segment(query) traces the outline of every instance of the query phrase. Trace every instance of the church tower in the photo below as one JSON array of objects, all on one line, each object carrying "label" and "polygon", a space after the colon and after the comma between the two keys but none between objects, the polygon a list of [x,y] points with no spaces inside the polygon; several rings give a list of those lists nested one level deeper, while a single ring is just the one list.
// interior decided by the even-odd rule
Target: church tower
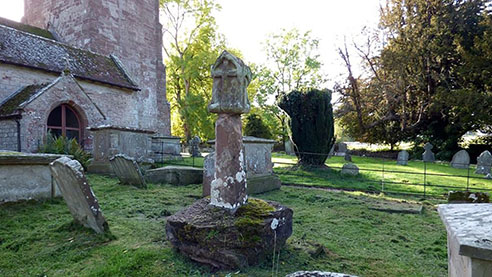
[{"label": "church tower", "polygon": [[62,42],[78,48],[86,49],[104,55],[114,55],[119,59],[130,77],[140,89],[133,97],[135,101],[128,106],[139,111],[133,127],[153,130],[163,135],[170,135],[170,125],[169,104],[166,99],[165,82],[165,68],[162,61],[162,27],[159,21],[159,0],[25,0],[25,14],[22,22],[31,25],[52,31],[58,38]]}]

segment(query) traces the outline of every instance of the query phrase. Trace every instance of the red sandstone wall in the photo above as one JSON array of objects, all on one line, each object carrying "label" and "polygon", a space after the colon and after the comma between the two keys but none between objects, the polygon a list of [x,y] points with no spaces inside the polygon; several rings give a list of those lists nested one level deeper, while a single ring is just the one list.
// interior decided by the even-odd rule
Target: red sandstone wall
[{"label": "red sandstone wall", "polygon": [[47,28],[49,22],[52,27],[64,41],[71,45],[107,55],[114,54],[121,60],[142,91],[136,93],[132,103],[128,103],[126,111],[133,110],[137,111],[137,115],[132,119],[134,123],[128,126],[156,130],[162,134],[170,135],[170,124],[169,105],[166,99],[165,84],[165,69],[162,63],[162,37],[161,26],[159,22],[159,0],[25,0],[25,15],[23,22],[43,28]]}]

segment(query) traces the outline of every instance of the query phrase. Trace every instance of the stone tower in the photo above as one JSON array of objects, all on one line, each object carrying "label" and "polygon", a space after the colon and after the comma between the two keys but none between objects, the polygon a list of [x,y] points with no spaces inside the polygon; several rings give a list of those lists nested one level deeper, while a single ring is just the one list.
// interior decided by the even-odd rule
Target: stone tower
[{"label": "stone tower", "polygon": [[170,125],[169,104],[166,99],[165,80],[165,67],[162,61],[162,27],[159,21],[159,0],[25,0],[25,12],[23,23],[50,30],[63,42],[78,48],[85,49],[105,55],[114,55],[121,61],[131,78],[141,90],[135,93],[128,108],[136,109],[138,114],[133,127],[153,130],[164,135],[170,135]]}]

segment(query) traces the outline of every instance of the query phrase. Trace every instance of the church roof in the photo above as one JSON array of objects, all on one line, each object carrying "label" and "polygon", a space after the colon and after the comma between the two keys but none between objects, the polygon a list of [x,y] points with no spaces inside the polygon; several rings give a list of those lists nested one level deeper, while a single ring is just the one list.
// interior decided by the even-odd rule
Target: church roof
[{"label": "church roof", "polygon": [[0,62],[58,73],[68,69],[73,76],[82,79],[99,82],[124,88],[135,90],[139,90],[136,84],[134,84],[114,58],[94,53],[83,49],[75,48],[48,38],[51,33],[45,30],[46,33],[39,32],[39,28],[26,29],[28,25],[18,23],[19,25],[15,26],[8,22],[10,25],[0,20]]},{"label": "church roof", "polygon": [[34,95],[41,90],[50,84],[46,83],[44,84],[36,84],[23,87],[15,92],[4,100],[4,101],[0,103],[0,117],[4,116],[8,116],[16,113],[19,108],[21,104],[27,101]]}]

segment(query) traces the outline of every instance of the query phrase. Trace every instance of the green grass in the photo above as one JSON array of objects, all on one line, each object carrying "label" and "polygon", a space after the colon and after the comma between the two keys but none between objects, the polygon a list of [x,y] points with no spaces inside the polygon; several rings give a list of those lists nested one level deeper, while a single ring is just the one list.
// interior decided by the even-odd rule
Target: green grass
[{"label": "green grass", "polygon": [[[193,185],[180,187],[150,184],[148,189],[144,190],[118,185],[116,179],[90,174],[89,179],[110,227],[111,233],[99,235],[72,223],[72,218],[63,200],[59,199],[43,202],[32,201],[0,205],[0,276],[224,276],[230,272],[212,273],[208,267],[197,265],[173,250],[165,237],[164,229],[167,216],[194,202],[201,195],[201,185]],[[258,198],[280,202],[294,210],[293,234],[280,254],[279,276],[299,270],[318,270],[349,273],[361,276],[447,276],[446,242],[446,232],[433,206],[429,204],[423,215],[407,214],[394,214],[369,210],[371,203],[388,200],[360,193],[338,192],[284,187],[280,190],[264,194]],[[261,264],[229,276],[271,276],[271,257],[267,257]]]},{"label": "green grass", "polygon": [[[360,168],[360,175],[355,177],[349,176],[344,176],[340,174],[341,168],[345,162],[343,157],[332,157],[325,162],[329,169],[316,169],[304,170],[292,166],[297,162],[296,157],[278,154],[273,154],[273,161],[275,165],[274,171],[279,175],[283,183],[304,184],[316,186],[349,189],[378,191],[382,190],[381,180],[383,179],[383,175],[382,170],[384,165],[384,190],[393,191],[400,191],[412,193],[423,193],[424,175],[424,163],[420,161],[409,161],[407,166],[396,165],[396,161],[373,158],[352,156],[352,161]],[[492,180],[485,179],[483,175],[474,174],[475,168],[471,167],[469,171],[466,169],[455,169],[444,163],[428,163],[425,165],[426,177],[426,193],[437,196],[445,194],[450,190],[460,190],[456,188],[450,188],[432,187],[435,186],[445,186],[458,187],[465,191],[467,184],[467,177],[470,173],[469,185],[469,190],[480,189],[485,189],[492,192]],[[456,175],[454,176],[440,176],[431,174]],[[402,184],[392,184],[391,182],[404,183]],[[416,186],[412,184],[420,184],[420,186]]]}]

